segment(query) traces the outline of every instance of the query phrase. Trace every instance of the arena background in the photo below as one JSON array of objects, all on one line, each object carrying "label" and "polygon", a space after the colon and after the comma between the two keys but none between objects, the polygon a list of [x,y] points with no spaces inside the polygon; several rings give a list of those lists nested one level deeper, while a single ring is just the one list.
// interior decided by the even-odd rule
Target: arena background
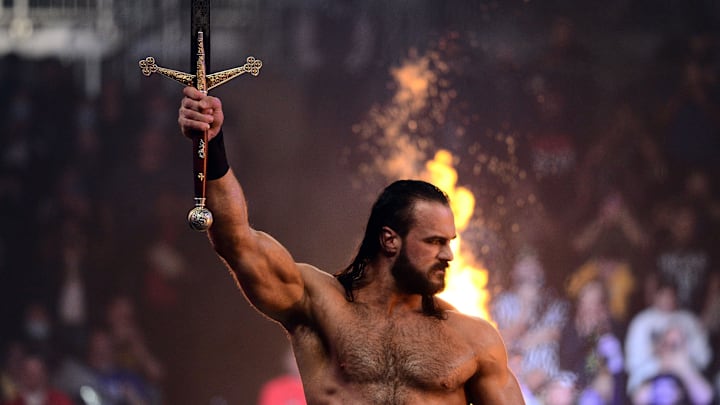
[{"label": "arena background", "polygon": [[[569,251],[568,236],[579,229],[608,190],[620,189],[648,233],[652,233],[656,203],[684,194],[683,178],[694,169],[710,178],[711,201],[718,201],[719,114],[705,120],[679,116],[672,107],[683,100],[689,65],[701,67],[709,106],[720,112],[717,77],[720,4],[713,1],[610,0],[598,3],[561,0],[457,1],[237,0],[212,2],[212,71],[238,66],[251,54],[265,63],[258,78],[245,75],[211,92],[224,100],[229,158],[246,191],[253,226],[272,234],[300,260],[334,273],[349,262],[359,241],[372,199],[395,172],[382,170],[393,159],[386,126],[404,120],[415,162],[432,159],[434,149],[448,150],[458,171],[458,183],[476,193],[481,226],[466,236],[489,275],[488,290],[499,292],[522,241],[532,240],[545,255],[549,282],[559,290],[581,260]],[[122,293],[132,297],[149,346],[168,371],[160,384],[167,404],[253,403],[262,384],[282,371],[287,340],[282,330],[249,307],[203,236],[188,229],[184,216],[192,205],[189,143],[178,134],[176,119],[182,87],[160,76],[143,77],[137,61],[151,55],[164,67],[189,70],[189,0],[3,1],[0,10],[0,126],[0,205],[3,227],[0,245],[0,344],[22,337],[25,310],[31,303],[42,303],[59,326],[58,301],[70,274],[79,274],[83,283],[85,314],[76,327],[101,324],[109,298]],[[511,227],[522,209],[510,212],[499,207],[517,183],[530,182],[554,227]],[[403,83],[399,71],[408,65],[420,68],[419,78],[437,86],[419,109],[404,115],[395,109]],[[705,245],[718,249],[709,237],[718,231],[717,215],[706,223]],[[651,273],[650,254],[639,259],[638,274]],[[492,159],[505,169],[492,170],[487,164]]]}]

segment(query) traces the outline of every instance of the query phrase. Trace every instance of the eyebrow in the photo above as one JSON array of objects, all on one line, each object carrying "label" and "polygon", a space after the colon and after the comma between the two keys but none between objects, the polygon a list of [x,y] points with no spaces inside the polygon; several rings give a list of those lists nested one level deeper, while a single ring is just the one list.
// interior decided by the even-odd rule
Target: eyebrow
[{"label": "eyebrow", "polygon": [[427,241],[437,240],[448,241],[448,242],[453,240],[457,238],[457,235],[453,235],[452,237],[448,237],[437,235],[432,235],[421,239]]}]

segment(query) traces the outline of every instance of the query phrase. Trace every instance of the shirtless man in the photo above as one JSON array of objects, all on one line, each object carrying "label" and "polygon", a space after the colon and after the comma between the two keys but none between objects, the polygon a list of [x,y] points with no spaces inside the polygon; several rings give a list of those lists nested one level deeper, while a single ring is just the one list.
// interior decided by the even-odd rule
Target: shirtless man
[{"label": "shirtless man", "polygon": [[251,228],[248,221],[246,202],[240,184],[226,162],[221,138],[216,139],[224,120],[221,101],[187,86],[177,119],[185,137],[197,136],[198,131],[210,130],[207,200],[215,220],[208,233],[214,248],[231,270],[238,284],[254,307],[283,326],[290,335],[308,404],[376,405],[381,404],[523,404],[518,383],[508,367],[506,349],[498,332],[488,322],[459,313],[434,295],[444,288],[446,269],[453,256],[449,243],[456,235],[453,214],[444,193],[430,184],[419,181],[399,181],[387,187],[373,207],[364,238],[356,258],[348,268],[334,276],[307,264],[296,263],[290,253],[269,235]]}]

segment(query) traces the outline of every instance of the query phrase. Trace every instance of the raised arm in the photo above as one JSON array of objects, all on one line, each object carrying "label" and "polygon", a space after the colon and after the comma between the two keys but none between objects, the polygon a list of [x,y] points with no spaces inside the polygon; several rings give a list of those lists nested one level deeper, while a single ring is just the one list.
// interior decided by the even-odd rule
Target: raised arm
[{"label": "raised arm", "polygon": [[[209,169],[209,180],[206,186],[207,204],[213,214],[214,222],[208,232],[214,249],[225,261],[250,302],[259,310],[268,316],[284,324],[299,311],[303,311],[305,293],[304,283],[298,266],[285,248],[269,235],[251,228],[249,224],[247,206],[243,191],[233,171],[229,169],[224,173],[217,173],[218,179],[212,179]],[[211,160],[223,157],[217,155],[217,143],[222,139],[216,139],[224,120],[221,101],[217,98],[206,95],[191,87],[186,87],[183,92],[185,96],[180,107],[178,122],[183,133],[187,137],[198,136],[199,132],[207,130],[211,145],[208,149],[208,166],[218,167],[217,162]]]}]

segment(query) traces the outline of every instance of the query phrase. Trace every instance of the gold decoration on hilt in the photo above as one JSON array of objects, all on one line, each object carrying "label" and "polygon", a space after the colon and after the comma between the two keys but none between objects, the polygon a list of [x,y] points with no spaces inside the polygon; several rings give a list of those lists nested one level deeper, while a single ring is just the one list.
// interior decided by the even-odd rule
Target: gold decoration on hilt
[{"label": "gold decoration on hilt", "polygon": [[[198,75],[183,72],[162,67],[157,65],[154,57],[149,56],[138,62],[144,76],[149,76],[153,73],[157,73],[161,75],[174,80],[186,86],[195,86],[198,90],[206,92],[239,76],[245,73],[249,73],[254,76],[258,76],[262,67],[262,61],[251,56],[247,57],[246,63],[242,66],[206,75],[205,69],[203,36],[202,32],[198,32],[198,56],[197,67]],[[204,88],[200,88],[199,84],[201,81]]]},{"label": "gold decoration on hilt", "polygon": [[[205,65],[205,50],[202,30],[197,32],[197,44],[196,74],[187,73],[158,66],[153,57],[148,57],[138,62],[142,72],[146,77],[156,73],[176,81],[186,86],[192,86],[206,94],[209,90],[227,82],[245,73],[249,73],[254,76],[258,76],[263,62],[249,55],[244,66],[238,67],[207,75]],[[193,139],[193,147],[194,153],[193,162],[195,193],[195,206],[188,214],[188,222],[191,228],[198,231],[206,231],[213,223],[213,215],[205,206],[205,196],[207,172],[207,157],[208,132],[206,129],[201,136]]]}]

